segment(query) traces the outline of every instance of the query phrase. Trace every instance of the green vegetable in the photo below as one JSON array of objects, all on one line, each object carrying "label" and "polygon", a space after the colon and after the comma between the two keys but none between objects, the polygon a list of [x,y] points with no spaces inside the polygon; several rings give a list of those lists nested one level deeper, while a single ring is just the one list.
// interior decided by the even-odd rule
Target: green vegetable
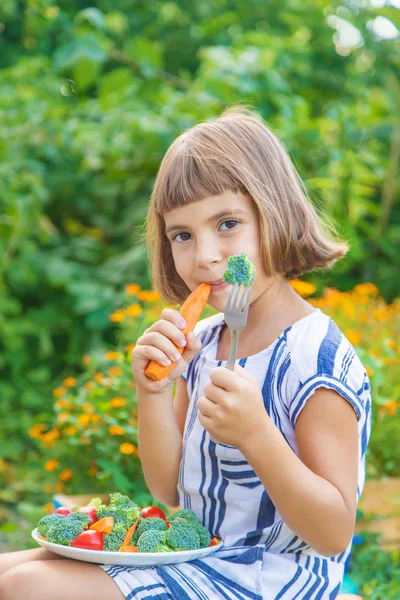
[{"label": "green vegetable", "polygon": [[51,514],[43,517],[39,522],[37,528],[40,535],[47,538],[48,531],[52,525],[53,525],[59,521],[65,519],[66,517],[62,515],[58,514]]},{"label": "green vegetable", "polygon": [[135,546],[140,536],[146,531],[151,530],[166,531],[167,527],[166,523],[163,519],[159,518],[142,518],[140,520],[129,545]]},{"label": "green vegetable", "polygon": [[117,552],[121,546],[128,528],[121,522],[114,522],[113,528],[111,534],[104,534],[104,546],[103,550],[110,552]]},{"label": "green vegetable", "polygon": [[46,538],[49,542],[62,545],[69,546],[71,541],[84,531],[89,519],[86,520],[86,522],[79,518],[77,520],[71,512],[71,514],[58,520],[52,525],[49,527]]},{"label": "green vegetable", "polygon": [[80,512],[73,512],[66,516],[70,521],[78,522],[82,524],[85,529],[86,529],[91,521],[87,514]]},{"label": "green vegetable", "polygon": [[193,526],[192,522],[181,519],[176,519],[171,523],[169,528],[166,533],[166,544],[174,550],[195,550],[200,548],[200,541],[199,536]]},{"label": "green vegetable", "polygon": [[158,530],[151,529],[146,531],[139,537],[137,545],[139,552],[169,552],[174,551],[166,545],[166,532]]},{"label": "green vegetable", "polygon": [[209,531],[199,522],[195,522],[197,523],[191,523],[191,524],[198,535],[199,538],[200,548],[205,548],[209,546],[211,539],[211,535]]},{"label": "green vegetable", "polygon": [[106,506],[103,504],[101,499],[97,497],[93,497],[87,505],[88,506],[96,506],[100,508]]},{"label": "green vegetable", "polygon": [[196,515],[193,510],[189,509],[182,509],[178,511],[177,511],[170,516],[168,520],[171,523],[176,519],[182,518],[196,523],[198,522],[198,519]]},{"label": "green vegetable", "polygon": [[238,255],[234,255],[228,258],[228,267],[223,276],[224,281],[232,285],[237,284],[248,287],[253,283],[255,272],[255,267],[247,257],[245,253]]},{"label": "green vegetable", "polygon": [[110,504],[107,506],[104,505],[97,509],[96,514],[99,519],[109,516],[114,517],[114,525],[119,522],[124,526],[126,531],[140,515],[140,507],[127,497],[119,493],[114,493],[110,495]]}]

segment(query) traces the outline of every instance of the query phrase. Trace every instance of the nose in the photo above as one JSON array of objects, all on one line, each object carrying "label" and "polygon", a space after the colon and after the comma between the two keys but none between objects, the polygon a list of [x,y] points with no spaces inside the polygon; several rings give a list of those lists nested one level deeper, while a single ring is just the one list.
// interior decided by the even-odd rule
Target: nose
[{"label": "nose", "polygon": [[222,255],[219,248],[217,244],[208,237],[198,242],[196,249],[196,267],[202,268],[206,268],[214,264],[218,264],[222,259]]}]

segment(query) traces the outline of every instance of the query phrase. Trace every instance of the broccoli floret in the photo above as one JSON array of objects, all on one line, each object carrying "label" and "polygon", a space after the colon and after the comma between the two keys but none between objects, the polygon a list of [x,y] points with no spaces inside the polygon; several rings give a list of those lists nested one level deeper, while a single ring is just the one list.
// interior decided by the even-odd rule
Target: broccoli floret
[{"label": "broccoli floret", "polygon": [[148,530],[143,533],[139,537],[137,545],[139,552],[170,552],[174,550],[170,548],[166,545],[166,532],[164,531],[156,530]]},{"label": "broccoli floret", "polygon": [[48,530],[47,536],[47,540],[52,543],[69,546],[71,541],[84,531],[85,527],[84,521],[80,518],[76,519],[75,515],[69,514],[61,520],[57,520]]},{"label": "broccoli floret", "polygon": [[91,521],[87,514],[80,512],[73,512],[66,516],[72,521],[78,522],[82,524],[84,528],[85,529],[86,529]]},{"label": "broccoli floret", "polygon": [[37,527],[38,531],[39,534],[47,538],[47,534],[50,527],[59,521],[65,519],[66,517],[62,515],[58,514],[51,514],[43,517],[39,522]]},{"label": "broccoli floret", "polygon": [[128,527],[125,527],[123,523],[119,522],[114,522],[113,528],[111,534],[104,534],[104,546],[103,550],[110,552],[117,552],[122,544],[127,531]]},{"label": "broccoli floret", "polygon": [[224,281],[232,285],[236,283],[248,287],[251,285],[254,279],[255,271],[255,267],[247,257],[245,253],[238,255],[234,255],[228,258],[228,269],[224,273],[223,277]]},{"label": "broccoli floret", "polygon": [[182,519],[177,519],[171,523],[170,527],[166,533],[166,543],[174,550],[195,550],[200,548],[200,543],[199,536],[193,526],[193,523]]},{"label": "broccoli floret", "polygon": [[211,535],[209,531],[200,523],[199,522],[195,523],[190,523],[198,535],[199,539],[200,546],[201,548],[205,548],[209,546],[211,539]]},{"label": "broccoli floret", "polygon": [[114,517],[114,525],[118,522],[122,523],[126,529],[140,516],[140,507],[129,499],[128,497],[119,493],[110,494],[110,504],[107,506],[102,506],[96,510],[96,514],[99,519],[109,516]]},{"label": "broccoli floret", "polygon": [[96,506],[100,508],[105,506],[100,498],[96,497],[95,497],[90,500],[90,502],[86,505],[89,506]]},{"label": "broccoli floret", "polygon": [[191,522],[198,522],[198,519],[196,515],[193,510],[189,509],[182,509],[178,511],[177,511],[170,516],[168,520],[171,523],[176,519],[182,518],[187,520]]},{"label": "broccoli floret", "polygon": [[136,546],[139,537],[146,531],[151,530],[166,531],[167,527],[166,523],[163,519],[159,518],[142,518],[139,522],[133,535],[131,540],[130,545]]}]

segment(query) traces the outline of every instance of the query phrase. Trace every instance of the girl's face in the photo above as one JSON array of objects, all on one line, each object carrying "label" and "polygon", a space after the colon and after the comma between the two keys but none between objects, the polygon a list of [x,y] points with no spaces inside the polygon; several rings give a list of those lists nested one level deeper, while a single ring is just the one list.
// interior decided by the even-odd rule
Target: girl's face
[{"label": "girl's face", "polygon": [[[176,271],[192,292],[202,282],[211,283],[221,281],[228,266],[228,257],[245,253],[256,269],[252,295],[252,302],[265,290],[268,280],[261,262],[258,217],[252,199],[239,192],[227,191],[220,195],[209,197],[172,210],[165,214],[165,231],[170,242]],[[229,284],[213,286],[208,303],[217,310],[224,311],[229,291]]]}]

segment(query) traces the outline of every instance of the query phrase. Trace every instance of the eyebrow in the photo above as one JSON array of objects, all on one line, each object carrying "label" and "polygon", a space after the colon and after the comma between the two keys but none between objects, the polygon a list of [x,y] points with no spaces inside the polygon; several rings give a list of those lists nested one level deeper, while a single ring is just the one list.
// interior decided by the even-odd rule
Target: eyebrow
[{"label": "eyebrow", "polygon": [[[207,219],[207,223],[209,223],[226,216],[247,215],[247,213],[240,209],[235,210],[229,209],[228,210],[224,209],[213,215]],[[165,232],[166,234],[172,231],[182,229],[186,229],[191,228],[187,225],[176,224],[168,227]]]}]

